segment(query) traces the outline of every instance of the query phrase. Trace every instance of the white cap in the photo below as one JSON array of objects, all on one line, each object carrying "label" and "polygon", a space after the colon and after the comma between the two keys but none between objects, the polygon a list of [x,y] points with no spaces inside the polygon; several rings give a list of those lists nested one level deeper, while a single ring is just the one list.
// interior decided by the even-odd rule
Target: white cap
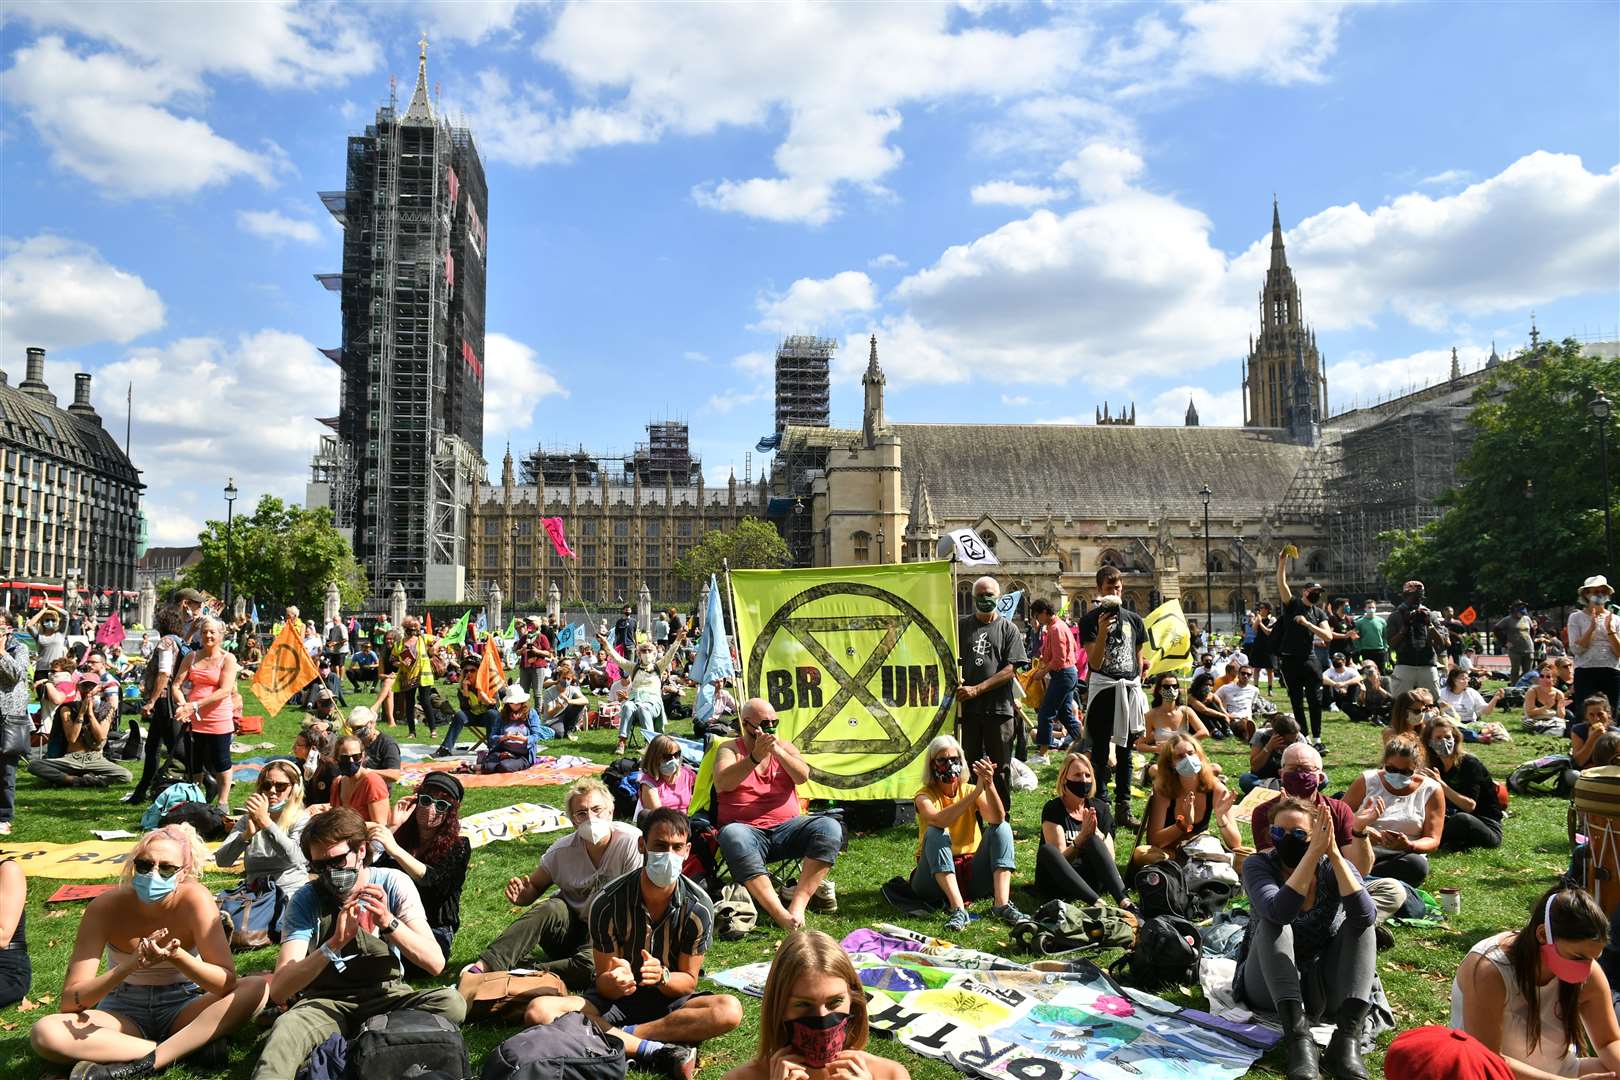
[{"label": "white cap", "polygon": [[509,684],[502,693],[502,704],[518,704],[527,703],[530,699],[530,695],[520,684]]}]

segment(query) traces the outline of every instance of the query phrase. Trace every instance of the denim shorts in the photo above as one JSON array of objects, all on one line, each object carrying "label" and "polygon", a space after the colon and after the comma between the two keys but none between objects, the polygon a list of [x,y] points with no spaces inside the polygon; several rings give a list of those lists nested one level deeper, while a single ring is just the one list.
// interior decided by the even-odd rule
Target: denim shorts
[{"label": "denim shorts", "polygon": [[135,1024],[140,1030],[142,1037],[160,1043],[172,1034],[179,1014],[204,994],[199,987],[189,981],[158,986],[142,986],[125,983],[118,986],[99,1003],[98,1008]]}]

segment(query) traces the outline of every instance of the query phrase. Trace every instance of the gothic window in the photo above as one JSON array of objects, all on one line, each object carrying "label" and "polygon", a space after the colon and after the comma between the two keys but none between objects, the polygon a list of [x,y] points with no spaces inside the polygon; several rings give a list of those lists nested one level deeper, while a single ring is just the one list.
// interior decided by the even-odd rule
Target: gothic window
[{"label": "gothic window", "polygon": [[492,537],[498,535],[499,529],[499,521],[495,518],[491,517],[485,519],[483,525],[483,532],[486,537]]},{"label": "gothic window", "polygon": [[998,538],[995,533],[989,530],[984,530],[981,534],[986,545],[994,552],[998,541]]},{"label": "gothic window", "polygon": [[1125,561],[1123,557],[1117,550],[1110,548],[1103,551],[1098,558],[1098,568],[1105,566],[1111,566],[1122,571],[1125,569]]},{"label": "gothic window", "polygon": [[533,597],[533,579],[526,576],[520,576],[515,579],[515,592],[514,601],[519,600],[530,601]]},{"label": "gothic window", "polygon": [[629,544],[618,543],[614,545],[613,564],[615,568],[628,568],[629,564]]},{"label": "gothic window", "polygon": [[656,545],[649,545],[645,552],[644,559],[645,566],[650,569],[656,569],[661,567],[661,549]]},{"label": "gothic window", "polygon": [[862,563],[870,561],[870,534],[864,531],[857,531],[852,534],[853,550],[853,562]]},{"label": "gothic window", "polygon": [[525,518],[519,521],[517,527],[518,535],[524,537],[532,536],[534,531],[534,520]]},{"label": "gothic window", "polygon": [[593,537],[597,535],[597,522],[593,519],[589,519],[582,522],[580,532],[581,536]]},{"label": "gothic window", "polygon": [[972,597],[972,584],[969,580],[959,583],[957,587],[957,607],[959,616],[965,616],[973,612]]},{"label": "gothic window", "polygon": [[629,533],[629,521],[621,519],[614,522],[613,527],[613,535],[616,537],[628,537]]},{"label": "gothic window", "polygon": [[647,538],[652,539],[661,537],[661,523],[657,521],[647,521],[644,527],[644,534]]},{"label": "gothic window", "polygon": [[581,545],[581,561],[585,564],[594,565],[597,560],[597,546],[593,543],[589,543]]},{"label": "gothic window", "polygon": [[678,523],[677,530],[677,535],[681,537],[689,537],[693,535],[693,523],[689,520],[682,520]]},{"label": "gothic window", "polygon": [[1307,562],[1307,571],[1314,576],[1321,576],[1326,574],[1327,570],[1327,565],[1324,556],[1319,552],[1313,552],[1310,556]]},{"label": "gothic window", "polygon": [[499,561],[499,546],[495,544],[485,544],[483,549],[484,557],[484,562],[487,567],[493,567],[497,565]]},{"label": "gothic window", "polygon": [[1124,606],[1129,610],[1135,612],[1139,611],[1141,607],[1142,599],[1139,593],[1133,591],[1124,594],[1123,599]]},{"label": "gothic window", "polygon": [[613,583],[613,587],[615,591],[616,602],[627,602],[630,597],[630,579],[624,575],[614,576]]},{"label": "gothic window", "polygon": [[515,552],[515,565],[519,568],[530,568],[532,559],[532,548],[530,544],[526,543],[521,543],[516,545]]},{"label": "gothic window", "polygon": [[1226,567],[1223,558],[1220,554],[1211,554],[1209,561],[1209,568],[1212,573],[1225,573]]}]

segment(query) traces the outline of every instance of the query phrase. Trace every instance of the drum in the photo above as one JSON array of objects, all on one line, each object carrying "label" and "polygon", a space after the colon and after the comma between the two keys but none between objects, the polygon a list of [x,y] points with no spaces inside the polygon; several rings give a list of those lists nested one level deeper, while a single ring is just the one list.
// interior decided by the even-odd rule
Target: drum
[{"label": "drum", "polygon": [[1588,839],[1584,856],[1578,859],[1580,881],[1584,887],[1599,903],[1610,916],[1620,904],[1620,766],[1603,766],[1583,770],[1574,784],[1573,805],[1577,829],[1584,832]]}]

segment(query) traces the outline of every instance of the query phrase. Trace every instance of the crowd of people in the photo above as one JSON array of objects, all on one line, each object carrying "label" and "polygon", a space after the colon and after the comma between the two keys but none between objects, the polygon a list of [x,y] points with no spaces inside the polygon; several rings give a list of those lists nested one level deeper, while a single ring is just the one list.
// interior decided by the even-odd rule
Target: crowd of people
[{"label": "crowd of people", "polygon": [[[806,809],[810,767],[764,698],[736,701],[722,686],[714,714],[677,736],[700,621],[665,612],[644,632],[628,610],[589,640],[561,649],[555,620],[520,619],[515,637],[440,641],[415,616],[360,632],[332,619],[322,631],[285,612],[320,672],[295,702],[307,715],[288,756],[266,762],[242,805],[232,808],[232,745],[259,635],[221,622],[183,591],[132,656],[100,646],[75,657],[42,618],[25,627],[0,612],[0,715],[6,727],[0,822],[9,833],[18,762],[41,783],[96,787],[135,779],[117,760],[144,763],[129,802],[156,796],[172,762],[231,817],[223,844],[211,857],[188,825],[164,824],[138,839],[119,884],[84,910],[56,1012],[34,1024],[33,1049],[79,1079],[146,1075],[182,1058],[220,1063],[232,1033],[257,1016],[270,1027],[253,1075],[288,1078],[330,1036],[352,1037],[369,1017],[411,1008],[462,1023],[480,988],[517,970],[551,976],[556,991],[514,1003],[530,1027],[582,1012],[642,1069],[689,1078],[699,1044],[737,1028],[744,1017],[737,999],[696,989],[712,939],[748,930],[709,890],[738,885],[754,916],[785,933],[765,990],[757,1055],[730,1075],[768,1080],[905,1076],[904,1067],[866,1053],[866,997],[847,955],[810,921],[838,910],[832,871],[851,839],[839,814]],[[916,760],[916,853],[905,885],[950,936],[968,927],[974,903],[1007,926],[1023,925],[1012,819],[1015,763],[1057,765],[1040,812],[1032,894],[1135,911],[1135,873],[1160,863],[1222,859],[1251,905],[1234,990],[1241,1001],[1280,1020],[1288,1078],[1367,1076],[1360,1043],[1390,918],[1424,911],[1418,890],[1442,854],[1503,843],[1499,782],[1464,745],[1507,709],[1505,688],[1486,698],[1475,679],[1482,671],[1449,610],[1429,610],[1422,583],[1409,581],[1391,614],[1327,599],[1320,583],[1291,584],[1284,555],[1277,563],[1278,606],[1264,604],[1226,644],[1194,626],[1192,669],[1148,674],[1144,620],[1123,604],[1121,574],[1103,566],[1094,598],[1067,611],[1036,598],[1025,629],[1001,613],[996,579],[980,578],[960,626],[956,733],[939,735]],[[1600,956],[1620,955],[1601,907],[1567,882],[1546,892],[1524,928],[1479,942],[1455,977],[1451,1021],[1523,1078],[1620,1068],[1620,1033]],[[549,845],[532,872],[507,881],[504,899],[525,910],[458,973],[457,987],[412,985],[444,974],[462,924],[462,895],[474,854],[459,825],[465,790],[454,772],[431,771],[405,799],[389,797],[402,765],[398,733],[424,728],[446,757],[471,730],[477,770],[527,769],[546,740],[570,740],[593,711],[616,725],[615,756],[641,747],[636,795],[626,813],[600,779],[579,780],[563,800],[570,832]],[[1620,732],[1610,732],[1620,680],[1620,627],[1606,580],[1587,579],[1563,649],[1525,667],[1524,718],[1565,724],[1577,769],[1616,759]],[[0,1004],[28,990],[24,879],[12,861],[0,865]],[[1324,713],[1381,728],[1381,756],[1340,794],[1328,793]],[[232,949],[277,945],[273,971],[238,975]],[[1247,770],[1228,778],[1208,745],[1229,738],[1247,743]],[[242,883],[215,896],[200,881],[206,862],[243,868]],[[472,676],[488,646],[514,676],[493,686]],[[1253,804],[1246,836],[1236,806],[1256,788],[1273,793]],[[11,749],[14,720],[41,751]],[[1596,1060],[1578,1058],[1577,1012]],[[1260,682],[1286,690],[1290,710],[1275,707]],[[1334,1028],[1324,1051],[1310,1037],[1314,1023]],[[1132,810],[1133,781],[1149,792],[1139,818]],[[713,769],[699,785],[693,747]]]}]

